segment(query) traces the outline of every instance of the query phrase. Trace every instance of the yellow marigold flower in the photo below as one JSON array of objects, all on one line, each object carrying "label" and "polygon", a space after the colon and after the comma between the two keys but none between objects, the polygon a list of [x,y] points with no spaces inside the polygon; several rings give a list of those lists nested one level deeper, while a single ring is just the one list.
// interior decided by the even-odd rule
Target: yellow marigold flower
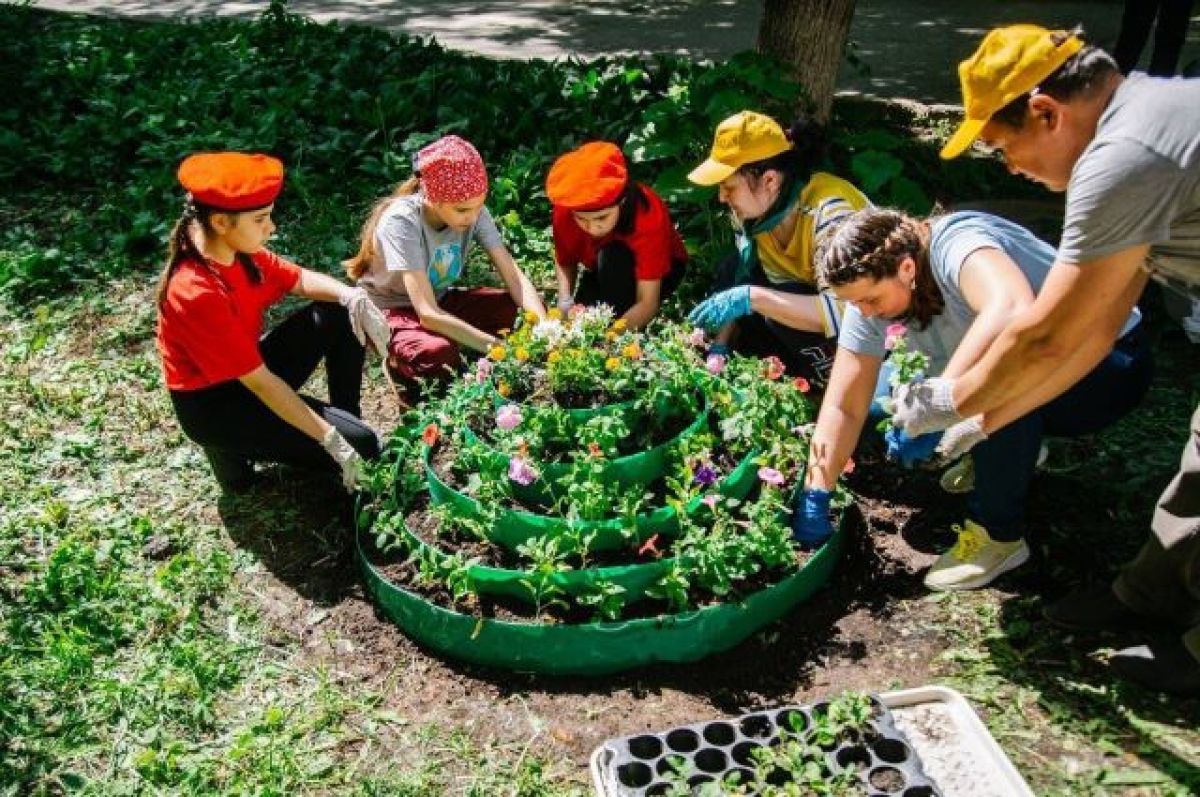
[{"label": "yellow marigold flower", "polygon": [[612,326],[612,330],[618,332],[618,333],[624,331],[627,325],[627,321],[623,318],[620,318],[613,322]]},{"label": "yellow marigold flower", "polygon": [[618,336],[618,332],[614,330],[610,329],[605,334],[605,338],[607,341],[611,341],[615,340]]},{"label": "yellow marigold flower", "polygon": [[622,348],[622,355],[629,359],[636,359],[640,357],[642,353],[642,350],[637,342],[633,342]]},{"label": "yellow marigold flower", "polygon": [[511,393],[511,388],[505,381],[500,381],[496,388],[497,392],[503,397],[508,397]]},{"label": "yellow marigold flower", "polygon": [[562,320],[563,316],[562,312],[559,308],[556,307],[548,309],[547,316],[550,320]]},{"label": "yellow marigold flower", "polygon": [[562,356],[560,352],[556,350],[553,350],[548,353],[547,358],[548,363],[555,363],[559,361]]},{"label": "yellow marigold flower", "polygon": [[506,351],[504,347],[498,345],[490,348],[488,352],[488,357],[492,360],[498,362],[504,360],[506,356]]},{"label": "yellow marigold flower", "polygon": [[540,319],[539,315],[535,312],[531,310],[526,310],[524,313],[524,319],[527,324],[534,324],[538,323]]},{"label": "yellow marigold flower", "polygon": [[528,350],[522,347],[518,347],[515,351],[514,355],[517,360],[522,362],[528,360],[530,356]]},{"label": "yellow marigold flower", "polygon": [[621,362],[618,358],[614,357],[609,357],[605,362],[605,368],[610,371],[616,370],[621,366]]}]

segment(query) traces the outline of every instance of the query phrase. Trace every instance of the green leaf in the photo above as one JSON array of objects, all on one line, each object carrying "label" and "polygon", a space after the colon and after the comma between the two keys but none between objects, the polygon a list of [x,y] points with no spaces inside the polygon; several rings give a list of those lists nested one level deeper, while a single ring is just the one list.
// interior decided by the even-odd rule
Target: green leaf
[{"label": "green leaf", "polygon": [[903,169],[903,162],[889,153],[872,150],[854,155],[851,160],[851,170],[855,177],[858,185],[867,195],[872,195],[892,179],[900,175]]}]

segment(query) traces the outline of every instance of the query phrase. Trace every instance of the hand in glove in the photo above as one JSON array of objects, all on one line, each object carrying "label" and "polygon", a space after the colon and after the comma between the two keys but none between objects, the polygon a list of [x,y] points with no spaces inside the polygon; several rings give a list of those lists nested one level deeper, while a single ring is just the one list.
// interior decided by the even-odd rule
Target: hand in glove
[{"label": "hand in glove", "polygon": [[744,285],[725,290],[710,297],[699,304],[688,314],[688,321],[694,325],[711,330],[719,329],[729,323],[752,312],[750,300],[750,285]]},{"label": "hand in glove", "polygon": [[363,474],[364,461],[355,449],[349,444],[336,427],[331,426],[321,441],[322,447],[338,465],[341,471],[343,485],[348,492],[354,492],[359,479]]},{"label": "hand in glove", "polygon": [[987,439],[987,434],[983,431],[982,415],[978,415],[954,425],[945,431],[937,448],[938,455],[947,462],[955,460],[964,455],[979,443]]},{"label": "hand in glove", "polygon": [[935,432],[924,434],[914,438],[892,425],[883,436],[887,446],[886,456],[888,460],[899,462],[904,468],[912,468],[915,464],[930,459],[934,454],[942,438],[943,432]]},{"label": "hand in glove", "polygon": [[791,523],[794,540],[806,547],[817,547],[832,535],[834,530],[830,518],[830,508],[831,492],[827,490],[810,488],[801,491],[795,499]]},{"label": "hand in glove", "polygon": [[707,348],[706,357],[718,356],[728,358],[732,352],[730,345],[726,343],[718,342],[714,342]]},{"label": "hand in glove", "polygon": [[381,356],[386,356],[391,334],[386,318],[370,299],[366,291],[359,286],[344,292],[339,301],[348,311],[352,331],[359,343],[366,346],[368,339],[373,347]]},{"label": "hand in glove", "polygon": [[901,385],[895,390],[894,400],[893,425],[901,429],[910,436],[917,437],[927,433],[946,429],[963,419],[955,409],[952,393],[954,383],[953,379],[932,378],[923,381]]}]

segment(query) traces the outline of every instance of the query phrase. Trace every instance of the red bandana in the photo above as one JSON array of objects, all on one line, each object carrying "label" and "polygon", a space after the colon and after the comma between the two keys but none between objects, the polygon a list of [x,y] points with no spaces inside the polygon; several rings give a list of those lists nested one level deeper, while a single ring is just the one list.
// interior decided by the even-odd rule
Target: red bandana
[{"label": "red bandana", "polygon": [[415,162],[424,196],[431,202],[460,202],[481,196],[487,192],[488,182],[485,166],[479,153],[472,144],[455,135],[447,135],[423,148],[418,152]]}]

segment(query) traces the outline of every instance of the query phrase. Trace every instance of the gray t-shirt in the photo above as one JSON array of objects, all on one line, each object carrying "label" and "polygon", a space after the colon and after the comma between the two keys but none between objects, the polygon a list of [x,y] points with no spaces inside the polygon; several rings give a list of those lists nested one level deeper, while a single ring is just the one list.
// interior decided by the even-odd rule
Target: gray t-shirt
[{"label": "gray t-shirt", "polygon": [[488,210],[483,208],[475,224],[467,231],[461,232],[448,228],[437,230],[427,224],[422,213],[422,198],[419,193],[397,198],[386,207],[379,221],[375,235],[375,255],[368,270],[359,281],[376,305],[383,308],[403,308],[412,306],[399,272],[411,270],[425,270],[438,300],[462,276],[472,240],[487,249],[502,245],[501,236]]},{"label": "gray t-shirt", "polygon": [[[941,374],[977,315],[966,301],[960,286],[961,269],[967,258],[978,249],[991,248],[1000,250],[1013,260],[1027,279],[1035,294],[1039,292],[1055,259],[1055,249],[1021,226],[994,215],[978,212],[957,212],[938,218],[931,225],[930,268],[944,299],[944,309],[922,330],[916,322],[908,321],[906,338],[910,350],[917,350],[931,357],[929,375]],[[838,345],[860,354],[885,357],[886,328],[897,320],[876,317],[867,319],[852,304],[846,310]],[[1123,334],[1133,328],[1141,317],[1136,308],[1126,322]]]},{"label": "gray t-shirt", "polygon": [[1200,298],[1200,79],[1160,79],[1134,73],[1121,83],[1099,121],[1096,134],[1074,167],[1067,190],[1066,216],[1058,255],[1064,262],[1083,263],[1137,245],[1150,244],[1149,268],[1156,279]]}]

